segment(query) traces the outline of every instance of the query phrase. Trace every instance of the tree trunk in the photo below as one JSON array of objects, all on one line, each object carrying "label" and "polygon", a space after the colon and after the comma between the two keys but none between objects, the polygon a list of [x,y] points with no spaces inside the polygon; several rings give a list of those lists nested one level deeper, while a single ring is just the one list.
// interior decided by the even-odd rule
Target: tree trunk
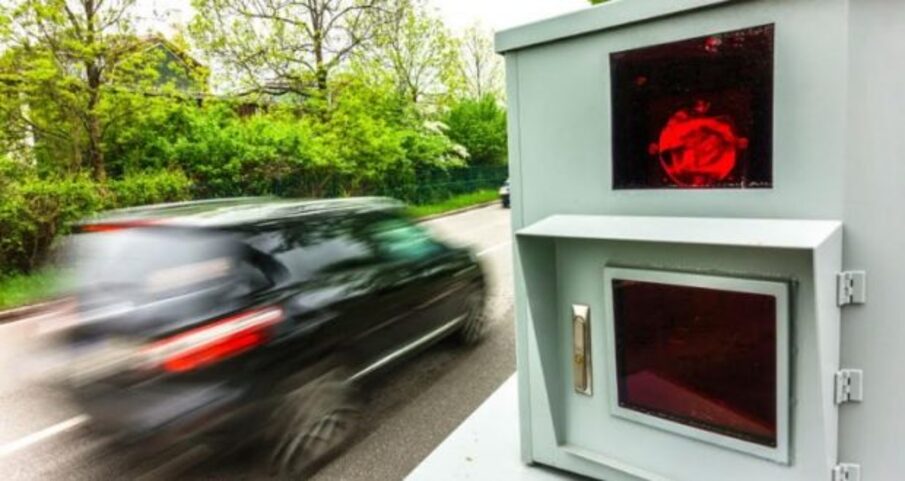
[{"label": "tree trunk", "polygon": [[313,53],[315,58],[315,74],[316,86],[320,95],[325,99],[327,98],[328,80],[328,71],[325,61],[325,46],[326,36],[330,33],[325,31],[326,27],[326,23],[325,16],[331,2],[317,1],[312,4],[309,12],[311,23]]},{"label": "tree trunk", "polygon": [[313,51],[315,58],[315,68],[316,86],[320,94],[322,94],[326,99],[328,75],[327,69],[324,63],[324,49],[323,40],[321,36],[321,32],[316,32],[313,44]]},{"label": "tree trunk", "polygon": [[102,132],[100,119],[97,110],[98,105],[100,101],[100,72],[94,62],[89,62],[86,66],[88,81],[89,95],[86,113],[86,123],[88,139],[88,159],[91,166],[94,179],[100,181],[105,180],[106,176],[105,164],[102,146],[101,132]]},{"label": "tree trunk", "polygon": [[[104,181],[106,177],[106,172],[103,152],[101,142],[101,124],[97,108],[100,102],[101,90],[101,68],[96,55],[86,61],[85,66],[88,88],[88,101],[84,119],[86,126],[88,138],[88,159],[91,165],[94,180]],[[101,2],[95,3],[95,0],[83,0],[83,6],[85,14],[85,28],[87,44],[93,48],[96,40],[96,31],[95,18]]]},{"label": "tree trunk", "polygon": [[89,138],[88,153],[89,159],[92,169],[92,174],[95,180],[103,182],[106,178],[106,174],[104,156],[101,144],[101,131],[99,119],[95,113],[90,112],[88,122],[88,134]]},{"label": "tree trunk", "polygon": [[320,93],[326,98],[328,87],[328,73],[326,69],[322,66],[317,66],[316,78],[317,88]]}]

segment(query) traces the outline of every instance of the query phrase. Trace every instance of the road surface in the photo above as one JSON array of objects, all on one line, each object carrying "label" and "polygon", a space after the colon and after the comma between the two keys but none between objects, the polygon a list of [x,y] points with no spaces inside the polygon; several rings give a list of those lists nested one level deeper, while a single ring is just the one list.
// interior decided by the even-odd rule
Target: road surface
[{"label": "road surface", "polygon": [[[473,348],[464,348],[449,342],[439,344],[380,378],[370,395],[369,405],[360,434],[346,452],[326,466],[315,477],[315,481],[389,481],[402,479],[484,400],[515,371],[514,330],[512,319],[512,269],[509,212],[496,205],[429,221],[425,225],[450,242],[471,246],[479,256],[488,274],[491,287],[489,309],[490,324],[485,341]],[[24,321],[0,326],[0,480],[85,480],[133,479],[137,471],[151,474],[150,478],[169,477],[116,450],[99,444],[86,430],[86,418],[52,391],[29,382],[20,359],[36,323]],[[249,453],[224,460],[202,462],[177,477],[192,480],[242,480],[265,479],[271,477],[262,453]]]}]

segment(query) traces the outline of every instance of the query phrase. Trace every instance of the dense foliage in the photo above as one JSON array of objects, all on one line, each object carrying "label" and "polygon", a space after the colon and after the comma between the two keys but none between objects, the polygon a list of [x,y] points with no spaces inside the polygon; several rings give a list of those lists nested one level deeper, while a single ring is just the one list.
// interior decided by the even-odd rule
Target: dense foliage
[{"label": "dense foliage", "polygon": [[452,140],[464,146],[470,154],[472,165],[497,165],[505,163],[507,154],[506,141],[506,111],[500,107],[496,98],[489,94],[479,99],[465,98],[454,105],[446,115],[446,123],[449,129],[449,135]]},{"label": "dense foliage", "polygon": [[190,195],[190,180],[179,171],[132,175],[104,183],[98,183],[86,175],[42,178],[11,165],[8,160],[0,160],[0,171],[9,174],[16,170],[13,181],[8,176],[2,185],[3,199],[0,203],[0,266],[4,266],[4,272],[26,272],[35,268],[45,259],[57,236],[67,233],[71,223],[77,221],[105,208],[130,206],[169,201],[186,200]]},{"label": "dense foliage", "polygon": [[[311,15],[287,12],[253,20],[243,5],[269,10],[270,0],[195,0],[195,6],[232,13],[250,29],[238,29],[198,16],[186,37],[137,36],[133,0],[92,1],[10,0],[0,6],[0,275],[33,271],[72,222],[105,209],[199,198],[257,195],[305,197],[389,195],[414,203],[432,202],[498,185],[506,176],[506,117],[499,82],[489,41],[475,28],[462,43],[416,0],[310,0],[306,5],[328,18],[345,5],[361,9],[330,24],[312,24]],[[345,22],[354,27],[355,38],[330,37],[336,46],[311,43]],[[268,24],[268,34],[253,39],[254,21]],[[214,79],[203,63],[218,65]],[[300,42],[292,49],[281,48],[289,41]],[[311,38],[291,33],[311,31]]]}]

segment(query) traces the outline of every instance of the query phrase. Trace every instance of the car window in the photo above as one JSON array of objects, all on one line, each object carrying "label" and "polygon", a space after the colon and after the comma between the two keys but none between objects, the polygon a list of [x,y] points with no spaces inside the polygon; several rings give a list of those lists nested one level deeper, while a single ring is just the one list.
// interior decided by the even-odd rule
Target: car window
[{"label": "car window", "polygon": [[242,246],[232,234],[201,229],[182,229],[145,227],[97,233],[83,233],[72,236],[65,247],[68,264],[72,266],[72,273],[85,301],[104,301],[112,295],[129,298],[137,302],[171,299],[205,293],[215,293],[226,298],[240,297],[268,287],[270,282],[267,276],[254,264],[242,255]]},{"label": "car window", "polygon": [[337,217],[317,219],[289,225],[284,228],[259,234],[250,242],[255,248],[270,255],[282,264],[289,272],[291,277],[296,280],[307,279],[320,272],[328,270],[339,265],[349,265],[369,262],[376,257],[374,247],[358,227],[358,222],[354,217],[342,218]]},{"label": "car window", "polygon": [[407,219],[399,217],[381,219],[373,224],[371,230],[371,237],[375,240],[380,256],[385,259],[394,260],[419,260],[434,255],[442,250],[442,246],[433,239],[427,230],[413,223]]},{"label": "car window", "polygon": [[98,233],[77,234],[69,239],[68,254],[75,265],[78,284],[82,286],[126,286],[155,294],[193,289],[203,284],[222,280],[234,274],[237,245],[228,234],[212,232],[196,229],[174,229],[137,228]]}]

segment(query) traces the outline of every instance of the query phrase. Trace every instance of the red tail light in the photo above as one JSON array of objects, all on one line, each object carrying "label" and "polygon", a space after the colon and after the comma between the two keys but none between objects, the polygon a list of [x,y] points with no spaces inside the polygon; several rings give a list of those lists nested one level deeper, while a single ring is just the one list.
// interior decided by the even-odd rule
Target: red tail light
[{"label": "red tail light", "polygon": [[222,361],[265,343],[270,338],[269,328],[283,319],[283,311],[278,307],[271,307],[239,314],[154,343],[143,354],[147,362],[146,366],[152,368],[161,368],[170,372],[185,372]]},{"label": "red tail light", "polygon": [[116,222],[92,224],[87,224],[76,228],[76,231],[84,233],[98,233],[111,232],[135,228],[151,226],[161,222],[157,219],[150,219],[148,220]]}]

